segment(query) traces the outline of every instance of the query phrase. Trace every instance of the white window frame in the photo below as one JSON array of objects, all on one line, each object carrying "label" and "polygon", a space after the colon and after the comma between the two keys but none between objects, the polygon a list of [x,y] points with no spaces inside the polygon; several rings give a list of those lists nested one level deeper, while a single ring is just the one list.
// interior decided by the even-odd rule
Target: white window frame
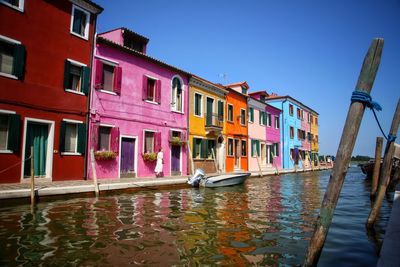
[{"label": "white window frame", "polygon": [[266,112],[261,110],[259,110],[259,114],[260,118],[259,117],[260,124],[261,126],[265,126],[266,125],[266,121],[264,121],[264,117],[266,120],[266,114],[265,116],[263,115],[267,113]]},{"label": "white window frame", "polygon": [[[253,107],[249,107],[248,122],[250,123],[254,123],[254,108]],[[253,111],[253,120],[249,120],[251,119],[250,112],[251,108]]]},{"label": "white window frame", "polygon": [[[171,80],[171,111],[182,114],[184,114],[185,106],[184,107],[185,100],[184,95],[185,89],[184,85],[183,80],[179,75],[174,75]],[[176,105],[177,91],[175,91],[175,95],[172,95],[173,84],[173,80],[176,78],[179,79],[181,83],[182,89],[182,111],[176,110]]]},{"label": "white window frame", "polygon": [[[90,13],[87,11],[75,5],[72,5],[71,18],[70,29],[70,33],[73,35],[85,40],[88,40],[89,38],[90,19]],[[85,13],[86,15],[86,22],[84,36],[78,34],[74,32],[73,31],[74,13],[75,9],[79,10]]]},{"label": "white window frame", "polygon": [[[198,92],[194,92],[194,97],[193,95],[194,102],[193,109],[194,107],[193,113],[195,117],[203,118],[203,113],[204,115],[203,108],[203,97],[204,95]],[[196,112],[196,94],[201,96],[200,107],[200,115],[197,115]]]},{"label": "white window frame", "polygon": [[[235,157],[235,147],[234,140],[236,139],[232,138],[226,138],[228,139],[227,142],[227,146],[226,144],[227,152],[226,150],[227,156],[231,157]],[[229,151],[229,140],[232,140],[232,153],[230,156]]]},{"label": "white window frame", "polygon": [[[75,152],[61,152],[61,155],[82,155],[81,153],[77,152],[78,144],[79,135],[78,134],[78,126],[76,129],[77,133],[76,134],[76,139]],[[81,121],[66,119],[61,120],[63,121],[70,124],[74,124],[79,125],[77,124],[82,124],[85,122]]]},{"label": "white window frame", "polygon": [[[22,43],[19,41],[14,39],[1,35],[0,36],[0,40],[14,45],[19,45]],[[18,77],[12,74],[4,73],[5,72],[0,72],[0,76],[1,76],[9,78],[18,80]],[[15,65],[15,62],[14,63]],[[14,68],[14,65],[13,66]]]},{"label": "white window frame", "polygon": [[[234,108],[233,104],[227,103],[227,113],[226,111],[227,115],[227,120],[228,122],[232,122],[233,124],[234,120]],[[229,115],[229,106],[233,107],[232,108],[232,120],[230,120]]]},{"label": "white window frame", "polygon": [[[154,100],[156,100],[156,94],[155,96],[157,89],[157,84],[160,79],[154,77],[149,75],[144,75],[149,79],[155,80],[155,83],[153,95]],[[155,101],[147,100],[146,98],[145,102],[156,105],[160,105],[161,104]],[[147,85],[146,83],[146,87],[147,89]],[[148,82],[148,81],[149,80],[145,81]]]},{"label": "white window frame", "polygon": [[[0,114],[8,114],[6,115],[16,114],[16,112],[15,111],[5,110],[0,109]],[[13,153],[13,151],[6,149],[0,149],[0,153],[3,154],[9,154]],[[8,127],[7,135],[6,144],[6,148],[7,146],[9,134],[9,129]]]},{"label": "white window frame", "polygon": [[[64,88],[66,92],[68,92],[81,95],[85,95],[82,91],[82,85],[83,87],[82,81],[83,83],[83,78],[81,74],[81,78],[80,91],[76,91],[71,89],[65,88]],[[83,63],[67,58],[67,62],[68,60],[72,65],[83,68],[86,67],[87,67],[87,65]],[[83,75],[83,72],[82,73]]]},{"label": "white window frame", "polygon": [[0,0],[0,4],[1,3],[9,7],[19,11],[22,12],[24,12],[24,4],[25,0],[20,0],[19,5],[20,6],[16,6],[9,3],[5,1],[1,0]]},{"label": "white window frame", "polygon": [[[246,110],[241,108],[240,111],[240,125],[241,125],[245,126],[246,124]],[[242,122],[242,114],[244,114],[244,121],[243,119],[244,123],[244,125]]]},{"label": "white window frame", "polygon": [[272,114],[268,112],[266,112],[266,125],[267,127],[271,127],[272,125]]},{"label": "white window frame", "polygon": [[275,124],[274,127],[275,129],[279,129],[281,127],[277,127],[277,125],[281,126],[279,125],[280,123],[279,116],[274,116],[275,119],[274,124]]},{"label": "white window frame", "polygon": [[[99,127],[103,127],[114,128],[115,126],[113,125],[100,123],[99,126]],[[108,148],[109,149],[105,151],[110,151],[111,147],[111,130],[110,133],[110,138]],[[98,134],[97,138],[99,139],[99,130],[98,133],[96,134]],[[93,144],[97,146],[99,145],[97,144]],[[99,150],[97,151],[101,151],[103,150]],[[98,140],[97,141],[98,143]]]},{"label": "white window frame", "polygon": [[158,132],[155,130],[144,129],[143,132],[143,140],[142,151],[144,154],[145,150],[145,134],[146,132],[150,132],[154,133],[153,140],[153,152],[151,153],[157,153],[155,150],[154,152],[155,148],[155,134]]},{"label": "white window frame", "polygon": [[[241,154],[240,157],[247,157],[248,155],[248,144],[247,139],[241,139],[240,146],[241,150]],[[246,144],[246,148],[247,149],[243,150],[243,142],[247,143]],[[244,150],[246,155],[243,155],[243,152]]]}]

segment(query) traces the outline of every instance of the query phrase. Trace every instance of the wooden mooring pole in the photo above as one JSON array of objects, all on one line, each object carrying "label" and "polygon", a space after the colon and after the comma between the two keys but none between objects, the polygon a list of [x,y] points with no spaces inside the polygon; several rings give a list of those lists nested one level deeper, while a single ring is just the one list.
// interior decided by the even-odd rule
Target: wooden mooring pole
[{"label": "wooden mooring pole", "polygon": [[[390,142],[388,141],[386,145],[384,158],[383,161],[382,168],[379,179],[380,181],[379,187],[376,199],[374,203],[366,224],[367,228],[372,228],[379,214],[379,213],[383,200],[385,196],[387,187],[390,181],[390,176],[392,167],[392,163],[394,151],[394,142]],[[400,100],[398,100],[397,107],[393,118],[391,127],[390,131],[390,135],[396,135],[399,127],[400,121]]]},{"label": "wooden mooring pole", "polygon": [[379,174],[381,165],[382,149],[383,143],[383,137],[377,137],[376,142],[375,158],[375,162],[373,171],[372,180],[371,190],[370,197],[373,198],[374,198],[377,190],[379,178]]},{"label": "wooden mooring pole", "polygon": [[[309,244],[308,249],[303,266],[316,266],[318,262],[332,219],[335,209],[349,164],[351,156],[358,133],[365,108],[365,104],[358,102],[352,102],[349,109],[343,131],[336,157],[335,163],[321,207],[319,216],[315,227],[314,232]],[[384,42],[383,39],[378,38],[373,40],[365,57],[357,83],[356,90],[370,94],[380,62]]]},{"label": "wooden mooring pole", "polygon": [[31,146],[30,148],[31,160],[30,158],[31,167],[30,171],[31,177],[31,206],[32,208],[35,204],[35,189],[34,172],[34,153],[33,146]]}]

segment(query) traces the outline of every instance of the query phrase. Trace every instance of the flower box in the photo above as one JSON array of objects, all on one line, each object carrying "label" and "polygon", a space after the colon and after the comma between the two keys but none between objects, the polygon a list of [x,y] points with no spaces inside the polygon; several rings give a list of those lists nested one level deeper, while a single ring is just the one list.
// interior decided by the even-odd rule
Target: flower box
[{"label": "flower box", "polygon": [[146,161],[150,162],[158,160],[157,159],[157,153],[144,153],[143,155],[142,153],[143,160]]},{"label": "flower box", "polygon": [[116,152],[112,151],[96,151],[94,154],[96,160],[112,160],[116,158],[117,154]]},{"label": "flower box", "polygon": [[169,141],[170,144],[173,145],[183,146],[186,142],[180,139],[182,138],[178,137],[174,136],[176,137],[171,137],[171,139]]}]

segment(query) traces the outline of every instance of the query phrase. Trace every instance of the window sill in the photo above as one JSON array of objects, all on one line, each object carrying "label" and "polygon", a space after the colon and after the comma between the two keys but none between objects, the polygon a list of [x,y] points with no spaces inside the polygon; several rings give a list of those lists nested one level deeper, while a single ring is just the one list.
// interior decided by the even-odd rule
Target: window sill
[{"label": "window sill", "polygon": [[103,90],[99,90],[100,92],[112,95],[117,95],[117,93],[111,91]]},{"label": "window sill", "polygon": [[234,158],[234,155],[229,155],[226,157],[233,158]]},{"label": "window sill", "polygon": [[17,7],[6,2],[0,1],[0,3],[4,5],[20,12],[23,13],[24,11],[23,7]]},{"label": "window sill", "polygon": [[6,73],[0,72],[0,76],[1,76],[12,79],[18,80],[18,77],[14,75]]},{"label": "window sill", "polygon": [[232,121],[227,121],[228,123],[233,124],[235,123]]},{"label": "window sill", "polygon": [[180,114],[184,114],[184,112],[183,111],[171,110],[171,112]]},{"label": "window sill", "polygon": [[144,100],[144,102],[155,105],[160,105],[160,104],[154,101],[146,100]]},{"label": "window sill", "polygon": [[61,152],[61,155],[68,156],[81,156],[82,154],[81,153],[73,152]]},{"label": "window sill", "polygon": [[203,117],[202,115],[194,115],[194,117],[200,118],[204,118]]},{"label": "window sill", "polygon": [[77,91],[69,89],[65,89],[66,92],[72,93],[80,95],[84,95],[82,96],[86,95],[82,92]]},{"label": "window sill", "polygon": [[12,154],[13,152],[14,151],[8,150],[0,150],[0,154]]},{"label": "window sill", "polygon": [[83,36],[76,33],[72,31],[70,33],[75,36],[87,41],[88,40],[88,36]]}]

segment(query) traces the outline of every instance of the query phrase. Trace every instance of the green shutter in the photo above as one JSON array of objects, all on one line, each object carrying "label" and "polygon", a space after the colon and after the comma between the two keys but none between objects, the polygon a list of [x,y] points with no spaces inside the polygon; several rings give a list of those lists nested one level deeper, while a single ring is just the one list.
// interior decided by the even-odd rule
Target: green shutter
[{"label": "green shutter", "polygon": [[254,155],[254,141],[255,140],[251,139],[251,154],[252,158]]},{"label": "green shutter", "polygon": [[70,65],[71,63],[67,60],[65,60],[64,69],[64,89],[70,89],[71,85],[69,83],[70,69]]},{"label": "green shutter", "polygon": [[193,138],[193,144],[192,142],[193,146],[192,150],[193,152],[192,157],[195,158],[196,158],[197,152],[197,148],[196,143],[197,145],[196,138]]},{"label": "green shutter", "polygon": [[82,70],[82,93],[85,93],[83,94],[88,95],[89,90],[90,86],[90,68],[86,67],[83,67]]},{"label": "green shutter", "polygon": [[20,127],[20,115],[16,114],[10,114],[9,119],[9,131],[8,138],[7,149],[12,151],[14,152],[18,152],[19,150]]},{"label": "green shutter", "polygon": [[207,156],[208,152],[207,154],[208,148],[208,143],[207,141],[209,140],[205,139],[201,139],[201,150],[200,157],[205,159],[206,157],[207,159],[208,154]]},{"label": "green shutter", "polygon": [[261,126],[262,122],[263,112],[261,111],[259,111],[259,123]]},{"label": "green shutter", "polygon": [[258,140],[256,140],[256,145],[257,155],[259,158],[260,154],[260,141]]},{"label": "green shutter", "polygon": [[23,45],[19,44],[16,44],[14,48],[14,59],[13,74],[20,80],[22,80],[24,76],[25,58],[25,48]]},{"label": "green shutter", "polygon": [[86,146],[86,124],[81,123],[83,124],[78,124],[78,137],[77,152],[83,154],[85,154]]},{"label": "green shutter", "polygon": [[254,109],[253,108],[249,108],[249,117],[250,115],[249,121],[254,122]]},{"label": "green shutter", "polygon": [[65,137],[66,127],[66,123],[65,121],[61,121],[60,128],[60,132],[59,149],[60,154],[61,152],[65,152]]},{"label": "green shutter", "polygon": [[224,118],[224,112],[223,103],[224,102],[220,101],[218,103],[218,116],[220,121],[223,121],[224,120],[223,116]]}]

